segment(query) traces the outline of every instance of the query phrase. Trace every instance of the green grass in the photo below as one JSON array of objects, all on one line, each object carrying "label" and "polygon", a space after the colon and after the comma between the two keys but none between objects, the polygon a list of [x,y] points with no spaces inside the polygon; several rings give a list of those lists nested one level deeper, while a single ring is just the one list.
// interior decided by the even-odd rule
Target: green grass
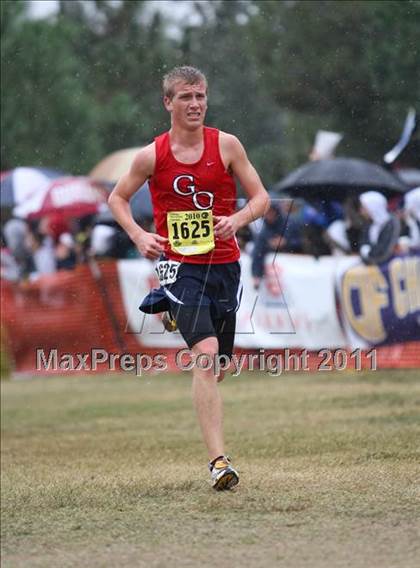
[{"label": "green grass", "polygon": [[291,373],[277,378],[255,373],[227,379],[221,386],[225,403],[225,424],[227,448],[241,472],[241,484],[235,492],[217,494],[209,487],[206,457],[190,400],[190,379],[187,375],[137,378],[127,375],[50,378],[2,382],[2,527],[3,567],[198,567],[230,566],[309,568],[417,567],[420,550],[419,460],[420,456],[420,376],[416,371],[314,374]]}]

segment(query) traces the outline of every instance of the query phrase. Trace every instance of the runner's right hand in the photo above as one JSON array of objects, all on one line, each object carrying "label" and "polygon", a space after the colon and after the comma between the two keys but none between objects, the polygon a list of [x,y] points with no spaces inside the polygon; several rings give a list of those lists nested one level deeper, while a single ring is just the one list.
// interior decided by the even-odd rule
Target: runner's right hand
[{"label": "runner's right hand", "polygon": [[151,260],[154,260],[158,259],[164,250],[164,245],[168,240],[168,239],[157,234],[153,233],[144,232],[137,237],[134,241],[138,250],[142,256]]}]

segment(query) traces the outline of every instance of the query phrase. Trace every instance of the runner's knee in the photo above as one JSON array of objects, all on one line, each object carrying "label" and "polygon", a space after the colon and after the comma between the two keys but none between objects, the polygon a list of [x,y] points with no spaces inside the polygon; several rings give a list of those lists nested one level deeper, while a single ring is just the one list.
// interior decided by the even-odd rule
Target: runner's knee
[{"label": "runner's knee", "polygon": [[193,353],[197,356],[202,355],[208,355],[214,358],[218,354],[219,348],[218,339],[215,337],[208,337],[201,340],[195,344],[192,348]]},{"label": "runner's knee", "polygon": [[219,347],[217,337],[208,337],[199,341],[191,348],[194,355],[194,360],[195,364],[194,371],[194,376],[208,379],[217,380],[216,373],[216,361]]}]

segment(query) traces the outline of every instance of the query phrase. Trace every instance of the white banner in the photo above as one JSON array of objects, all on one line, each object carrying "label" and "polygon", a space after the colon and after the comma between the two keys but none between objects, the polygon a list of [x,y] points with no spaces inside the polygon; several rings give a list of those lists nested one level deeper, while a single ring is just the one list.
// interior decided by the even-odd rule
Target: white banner
[{"label": "white banner", "polygon": [[135,333],[139,342],[142,346],[151,348],[156,347],[172,348],[185,347],[185,343],[182,337],[178,331],[170,333],[164,330],[161,320],[163,314],[147,315],[140,311],[139,307],[144,297],[149,293],[151,289],[159,287],[159,282],[155,270],[155,264],[145,259],[139,260],[126,260],[118,261],[117,265],[119,277],[119,283],[127,318],[126,332],[130,333]]},{"label": "white banner", "polygon": [[317,260],[311,256],[287,254],[278,254],[266,257],[265,277],[259,290],[254,290],[251,275],[251,258],[247,255],[243,255],[241,260],[244,291],[241,308],[238,313],[237,324],[236,346],[244,348],[306,348],[312,350],[345,346],[346,342],[337,317],[334,290],[336,258],[332,257],[323,257]]},{"label": "white banner", "polygon": [[[310,350],[344,347],[346,342],[337,317],[334,290],[334,283],[337,259],[333,257],[323,257],[317,260],[310,256],[281,254],[274,257],[267,257],[266,266],[266,276],[259,290],[254,290],[251,274],[251,258],[244,253],[241,258],[243,293],[242,303],[237,315],[237,331],[235,341],[237,347],[249,349],[266,348],[270,349],[285,348],[306,348]],[[161,315],[144,315],[138,308],[144,296],[154,287],[159,286],[153,264],[146,260],[128,261],[118,261],[119,282],[127,317],[127,331],[136,333],[139,343],[146,347],[181,347],[185,345],[179,332],[169,333],[163,330]]]}]

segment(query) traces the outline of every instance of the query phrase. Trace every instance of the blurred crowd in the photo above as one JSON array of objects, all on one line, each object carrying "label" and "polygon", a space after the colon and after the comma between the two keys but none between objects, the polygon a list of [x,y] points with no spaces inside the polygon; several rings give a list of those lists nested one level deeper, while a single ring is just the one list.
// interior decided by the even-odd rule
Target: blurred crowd
[{"label": "blurred crowd", "polygon": [[[72,270],[79,264],[87,262],[92,258],[111,258],[118,259],[139,257],[138,251],[125,233],[114,221],[109,211],[106,209],[100,213],[79,218],[66,220],[59,215],[48,215],[37,221],[28,221],[17,218],[10,219],[3,226],[1,236],[1,277],[14,281],[24,279],[34,280],[40,276],[53,273],[59,270]],[[151,220],[146,219],[141,223],[147,231],[152,229]]]},{"label": "blurred crowd", "polygon": [[[399,141],[384,157],[384,164],[391,169],[396,166],[415,169],[398,170],[416,173],[416,183],[404,182],[404,191],[388,193],[395,196],[387,200],[382,192],[373,190],[360,192],[367,182],[349,188],[346,184],[350,172],[346,171],[340,176],[339,194],[329,194],[325,180],[315,192],[305,184],[304,198],[297,198],[293,191],[277,187],[270,194],[270,206],[263,219],[259,219],[239,231],[237,237],[240,248],[251,256],[254,283],[257,288],[264,275],[265,256],[273,252],[311,255],[317,258],[326,255],[358,255],[365,264],[382,264],[396,254],[409,254],[413,251],[420,253],[420,166],[419,162],[420,140],[415,138],[418,124],[415,109],[410,109]],[[1,277],[13,281],[32,279],[61,270],[72,270],[78,265],[96,258],[127,259],[140,257],[140,253],[127,235],[115,221],[106,203],[101,202],[95,213],[76,218],[57,213],[42,216],[36,221],[13,217],[2,225]],[[93,179],[101,179],[103,184],[119,178],[133,160],[138,148],[112,153],[99,163],[91,172]],[[308,156],[310,163],[326,164],[333,163],[336,167],[335,151],[344,135],[320,129]],[[154,232],[153,210],[148,187],[145,183],[130,201],[133,217],[147,231]],[[68,191],[73,197],[77,187],[81,193],[93,190],[83,177],[83,184],[60,187],[61,192]],[[318,179],[316,173],[304,173],[305,181]],[[238,199],[237,208],[247,207],[245,199]],[[375,178],[369,187],[377,187],[376,171]],[[110,182],[108,191],[114,186]],[[341,198],[334,201],[334,195]]]},{"label": "blurred crowd", "polygon": [[[264,275],[264,263],[266,255],[271,252],[306,254],[315,256],[359,254],[365,264],[381,264],[397,253],[406,253],[420,249],[420,188],[409,191],[398,201],[388,202],[380,192],[372,191],[350,196],[342,202],[318,199],[306,200],[271,194],[270,207],[265,216],[237,234],[239,246],[252,256],[252,272],[256,286]],[[139,252],[105,207],[102,212],[77,219],[67,220],[57,215],[47,216],[36,222],[15,218],[8,220],[2,229],[1,277],[10,280],[32,279],[61,270],[70,270],[92,258],[105,258],[124,259],[141,257]],[[154,231],[153,220],[149,217],[138,220],[146,230]],[[243,208],[247,204],[239,200],[238,206]]]},{"label": "blurred crowd", "polygon": [[323,200],[309,200],[273,197],[268,211],[264,219],[259,225],[251,226],[251,239],[248,234],[241,238],[241,245],[252,255],[252,272],[256,286],[264,276],[264,257],[271,252],[310,254],[316,257],[327,255],[359,255],[365,264],[380,264],[385,262],[395,254],[404,254],[414,251],[420,252],[420,187],[410,191],[399,201],[389,203],[381,193],[372,191],[350,196],[343,203]]}]

